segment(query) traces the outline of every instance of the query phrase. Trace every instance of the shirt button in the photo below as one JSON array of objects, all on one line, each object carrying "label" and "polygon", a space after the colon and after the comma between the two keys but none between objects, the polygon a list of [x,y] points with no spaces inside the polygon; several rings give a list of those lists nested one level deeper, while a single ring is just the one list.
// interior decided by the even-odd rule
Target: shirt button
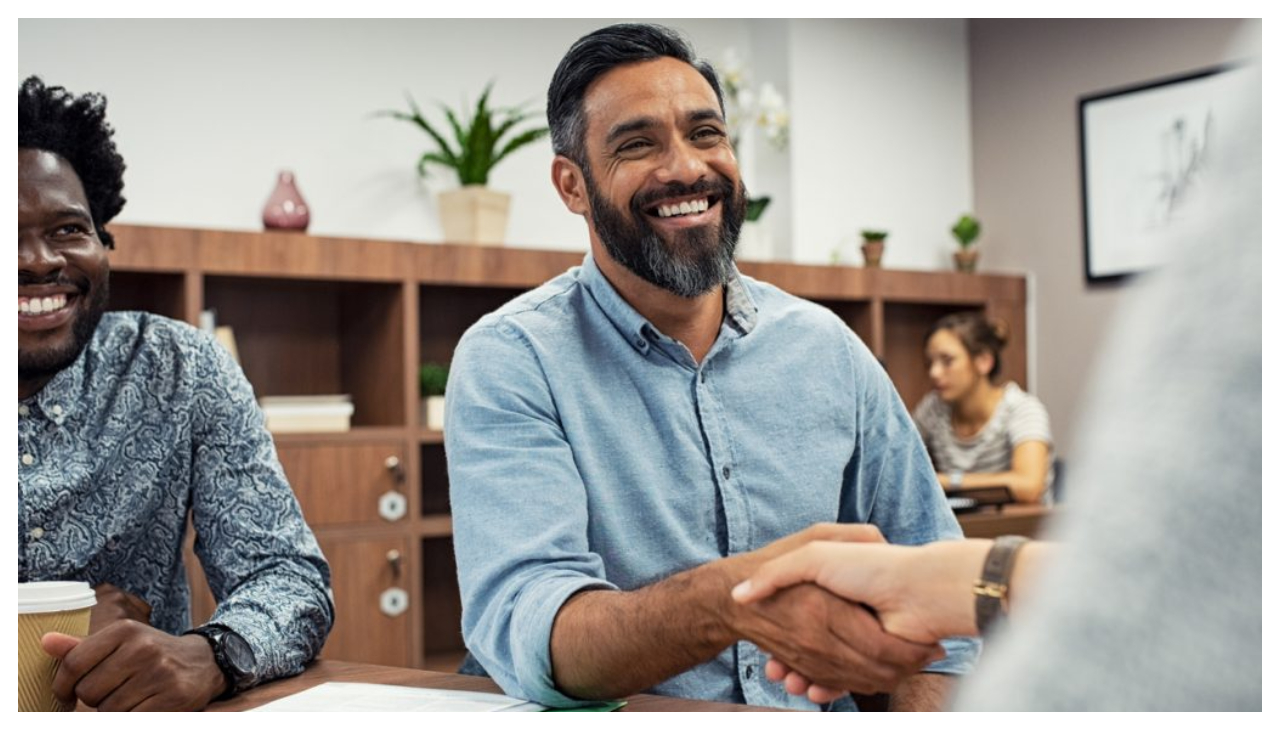
[{"label": "shirt button", "polygon": [[745,677],[748,679],[752,679],[754,675],[754,665],[748,665],[745,669]]},{"label": "shirt button", "polygon": [[25,405],[18,405],[18,411],[19,415],[24,417],[29,415],[30,411],[29,407]]},{"label": "shirt button", "polygon": [[42,527],[35,527],[30,531],[30,535],[33,540],[39,540],[44,536],[45,532]]},{"label": "shirt button", "polygon": [[29,466],[33,464],[35,460],[34,456],[30,453],[26,453],[21,456],[21,460],[22,464]]},{"label": "shirt button", "polygon": [[64,409],[59,405],[56,404],[51,407],[51,411],[53,415],[58,416],[62,415]]},{"label": "shirt button", "polygon": [[722,474],[724,479],[729,479],[731,472],[730,466],[724,466],[722,469]]}]

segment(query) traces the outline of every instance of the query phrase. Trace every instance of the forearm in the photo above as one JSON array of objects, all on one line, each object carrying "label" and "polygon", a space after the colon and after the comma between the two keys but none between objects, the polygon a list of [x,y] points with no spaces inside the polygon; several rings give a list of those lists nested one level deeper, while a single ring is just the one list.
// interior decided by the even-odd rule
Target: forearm
[{"label": "forearm", "polygon": [[[981,576],[982,568],[992,544],[991,540],[969,539],[961,541],[943,541],[912,549],[907,565],[897,578],[903,582],[899,589],[902,603],[911,604],[930,620],[931,625],[939,636],[978,636],[973,588],[974,582]],[[1009,585],[1008,598],[1011,614],[1034,581],[1048,548],[1047,544],[1033,541],[1020,548]]]},{"label": "forearm", "polygon": [[932,712],[944,709],[956,683],[956,678],[950,675],[934,673],[920,673],[903,681],[890,697],[888,710],[899,712]]},{"label": "forearm", "polygon": [[302,566],[276,566],[243,583],[219,605],[209,622],[225,624],[243,636],[253,649],[258,663],[258,682],[297,674],[318,655],[333,623],[333,609],[327,594],[327,580],[318,569],[312,572],[312,566],[304,562]]},{"label": "forearm", "polygon": [[1017,502],[1031,504],[1037,503],[1041,500],[1045,486],[1044,476],[1038,477],[1013,471],[983,473],[977,472],[965,473],[959,486],[954,485],[949,475],[940,474],[939,479],[945,489],[957,489],[1005,486],[1009,488]]},{"label": "forearm", "polygon": [[712,659],[735,640],[723,617],[730,610],[728,598],[733,581],[726,575],[727,561],[721,560],[686,571],[649,586],[630,592],[593,590],[577,593],[562,606],[554,621],[550,643],[553,677],[557,688],[566,695],[583,699],[613,699],[640,692],[670,677]]}]

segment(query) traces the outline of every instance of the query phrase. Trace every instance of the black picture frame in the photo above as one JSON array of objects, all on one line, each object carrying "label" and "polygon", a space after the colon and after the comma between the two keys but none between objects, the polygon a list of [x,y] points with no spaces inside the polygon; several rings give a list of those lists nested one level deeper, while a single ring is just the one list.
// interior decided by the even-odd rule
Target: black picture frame
[{"label": "black picture frame", "polygon": [[1161,246],[1177,231],[1179,206],[1184,207],[1200,177],[1209,150],[1222,142],[1215,138],[1214,111],[1230,96],[1232,78],[1239,65],[1227,64],[1111,89],[1079,97],[1077,108],[1085,272],[1087,284],[1116,283],[1159,265]]}]

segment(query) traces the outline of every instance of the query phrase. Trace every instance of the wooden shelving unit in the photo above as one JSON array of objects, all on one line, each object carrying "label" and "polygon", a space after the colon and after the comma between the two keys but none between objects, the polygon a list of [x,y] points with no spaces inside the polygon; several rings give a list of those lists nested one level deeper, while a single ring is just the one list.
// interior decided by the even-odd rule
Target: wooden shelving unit
[{"label": "wooden shelving unit", "polygon": [[[111,307],[152,311],[195,324],[204,308],[217,309],[218,323],[233,326],[242,365],[258,396],[350,393],[356,406],[351,432],[338,434],[289,434],[275,438],[283,466],[332,567],[338,621],[324,653],[327,658],[423,668],[441,668],[461,657],[460,608],[452,547],[443,435],[418,423],[417,368],[423,361],[450,362],[457,341],[470,324],[515,296],[582,262],[582,253],[316,237],[290,233],[241,232],[116,225],[117,249],[111,253]],[[1022,277],[902,271],[746,262],[742,272],[829,307],[849,324],[883,363],[909,408],[928,391],[922,349],[925,330],[940,315],[959,310],[982,310],[1009,323],[1012,338],[1003,363],[1008,377],[1026,386],[1025,281]],[[213,607],[198,567],[192,569],[195,619],[206,617]],[[403,517],[389,521],[378,510],[379,499],[391,492],[402,494],[408,507]],[[387,591],[404,591],[404,611],[384,613]]]}]

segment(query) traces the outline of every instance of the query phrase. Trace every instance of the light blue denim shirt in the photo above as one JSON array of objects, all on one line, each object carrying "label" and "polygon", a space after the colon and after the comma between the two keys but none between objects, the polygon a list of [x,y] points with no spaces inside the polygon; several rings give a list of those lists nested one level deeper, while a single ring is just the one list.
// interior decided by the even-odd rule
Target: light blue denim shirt
[{"label": "light blue denim shirt", "polygon": [[[874,523],[892,543],[914,544],[961,536],[914,425],[882,367],[847,326],[830,311],[741,275],[726,287],[726,315],[715,344],[700,366],[682,344],[664,335],[623,300],[588,255],[582,264],[484,317],[465,334],[455,353],[448,390],[446,444],[465,641],[470,651],[507,693],[554,706],[577,704],[554,687],[549,645],[553,619],[567,598],[586,588],[633,590],[712,560],[757,549],[819,521]],[[652,687],[656,694],[811,709],[809,701],[791,696],[764,676],[765,654],[748,642],[737,642],[714,659]],[[977,642],[957,639],[931,671],[963,674],[976,659]],[[854,709],[848,698],[837,709]]]}]

